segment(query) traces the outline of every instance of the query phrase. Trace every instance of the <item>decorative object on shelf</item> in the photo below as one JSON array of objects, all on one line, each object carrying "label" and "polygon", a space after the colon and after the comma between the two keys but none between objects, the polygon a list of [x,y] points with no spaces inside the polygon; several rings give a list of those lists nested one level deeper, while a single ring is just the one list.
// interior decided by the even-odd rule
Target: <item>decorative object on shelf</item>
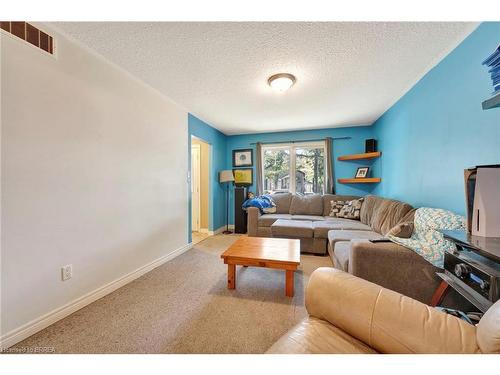
[{"label": "decorative object on shelf", "polygon": [[229,231],[228,225],[229,207],[229,186],[234,180],[233,172],[230,170],[223,170],[219,172],[219,182],[222,184],[226,183],[226,230],[222,233],[225,234],[230,234],[233,232]]},{"label": "decorative object on shelf", "polygon": [[369,168],[370,167],[359,167],[357,170],[355,177],[356,178],[366,178],[368,176]]},{"label": "decorative object on shelf", "polygon": [[482,107],[484,110],[494,108],[500,107],[500,43],[493,53],[484,60],[481,64],[491,68],[487,71],[489,72],[491,77],[493,89],[492,96],[490,99],[486,100],[482,103]]},{"label": "decorative object on shelf", "polygon": [[244,169],[233,169],[234,179],[234,181],[236,186],[249,186],[253,184],[253,169],[251,168],[246,168]]},{"label": "decorative object on shelf", "polygon": [[233,163],[233,167],[252,167],[253,165],[253,149],[242,149],[238,150],[234,150],[232,151]]},{"label": "decorative object on shelf", "polygon": [[377,140],[375,139],[366,139],[365,142],[365,153],[372,153],[377,151]]}]

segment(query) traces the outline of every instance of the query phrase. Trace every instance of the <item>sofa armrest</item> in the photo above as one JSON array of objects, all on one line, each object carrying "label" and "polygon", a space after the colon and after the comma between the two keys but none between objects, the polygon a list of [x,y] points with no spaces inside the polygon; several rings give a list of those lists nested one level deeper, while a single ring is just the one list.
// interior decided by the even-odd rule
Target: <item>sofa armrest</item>
[{"label": "sofa armrest", "polygon": [[339,270],[331,268],[318,268],[311,276],[306,291],[306,309],[311,316],[324,320],[382,353],[478,353],[479,349],[476,342],[476,327],[457,318],[446,314],[410,298]]},{"label": "sofa armrest", "polygon": [[424,303],[430,303],[432,296],[441,281],[435,274],[439,269],[411,250],[397,244],[390,242],[372,243],[366,240],[352,240],[350,249],[349,260],[349,272],[354,275],[405,295]]},{"label": "sofa armrest", "polygon": [[253,237],[257,237],[258,227],[258,220],[260,215],[260,211],[258,208],[254,207],[249,207],[247,210],[247,232],[248,236]]}]

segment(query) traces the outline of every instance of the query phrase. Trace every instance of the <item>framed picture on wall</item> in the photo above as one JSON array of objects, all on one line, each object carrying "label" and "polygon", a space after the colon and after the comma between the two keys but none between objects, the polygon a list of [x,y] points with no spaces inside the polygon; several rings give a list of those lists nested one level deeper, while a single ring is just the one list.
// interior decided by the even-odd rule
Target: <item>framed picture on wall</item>
[{"label": "framed picture on wall", "polygon": [[241,149],[237,150],[233,150],[232,152],[233,162],[233,167],[249,167],[253,166],[253,149]]},{"label": "framed picture on wall", "polygon": [[359,167],[357,170],[355,177],[356,178],[366,178],[368,176],[369,168],[370,167]]},{"label": "framed picture on wall", "polygon": [[234,184],[237,186],[249,186],[253,184],[253,168],[246,168],[242,169],[233,169],[234,180]]}]

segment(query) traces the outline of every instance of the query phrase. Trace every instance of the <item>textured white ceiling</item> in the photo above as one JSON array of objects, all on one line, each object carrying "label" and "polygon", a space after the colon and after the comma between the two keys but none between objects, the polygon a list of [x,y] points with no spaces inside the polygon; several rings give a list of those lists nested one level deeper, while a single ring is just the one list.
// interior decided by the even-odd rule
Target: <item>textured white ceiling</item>
[{"label": "textured white ceiling", "polygon": [[[476,27],[477,23],[392,23],[370,22],[286,23],[165,23],[133,23],[129,22],[67,23],[54,23],[56,28],[92,49],[166,95],[195,115],[227,134],[333,127],[371,124]],[[270,89],[266,82],[269,76],[281,72],[293,73],[297,78],[295,86],[287,92],[279,94]]]}]

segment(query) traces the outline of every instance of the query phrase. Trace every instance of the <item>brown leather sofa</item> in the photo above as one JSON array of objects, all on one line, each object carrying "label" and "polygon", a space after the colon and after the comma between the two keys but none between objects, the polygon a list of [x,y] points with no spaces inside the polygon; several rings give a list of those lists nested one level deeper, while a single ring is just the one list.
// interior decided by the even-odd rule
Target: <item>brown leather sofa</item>
[{"label": "brown leather sofa", "polygon": [[272,354],[317,353],[361,354],[374,353],[423,353],[431,354],[474,353],[500,353],[500,300],[491,307],[476,327],[405,296],[339,270],[331,268],[320,268],[312,274],[306,290],[306,306],[309,316],[277,341],[267,352]]}]

